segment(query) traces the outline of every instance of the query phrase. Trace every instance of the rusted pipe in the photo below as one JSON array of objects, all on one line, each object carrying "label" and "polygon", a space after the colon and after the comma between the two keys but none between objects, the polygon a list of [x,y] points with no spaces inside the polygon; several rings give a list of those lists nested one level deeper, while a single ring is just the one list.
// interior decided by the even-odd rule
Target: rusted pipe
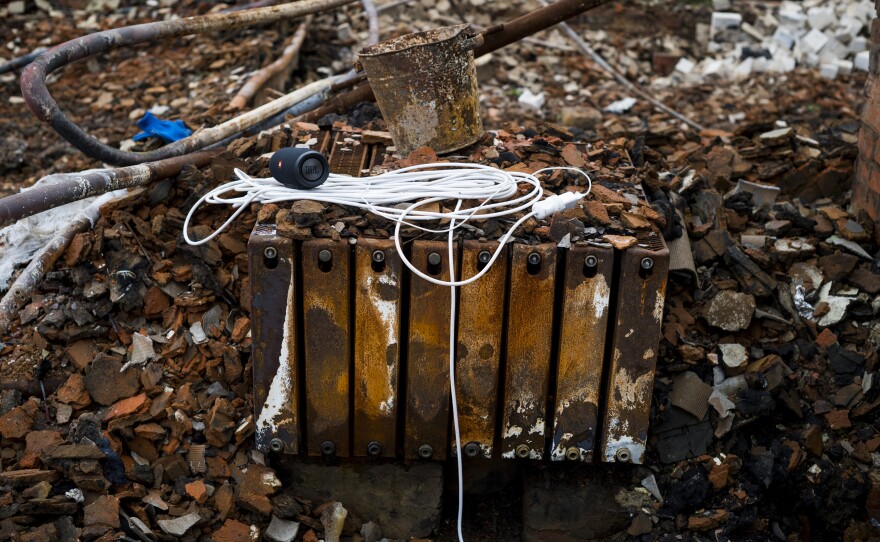
[{"label": "rusted pipe", "polygon": [[64,115],[50,94],[46,84],[47,75],[72,62],[121,47],[169,38],[274,22],[283,19],[291,19],[336,8],[358,0],[303,0],[298,2],[262,8],[142,24],[90,34],[61,44],[44,53],[26,67],[21,76],[22,95],[31,111],[42,121],[47,123],[69,142],[91,157],[113,165],[131,165],[149,161],[156,161],[202,148],[214,141],[194,147],[181,147],[166,146],[148,153],[126,152],[106,145],[87,133]]},{"label": "rusted pipe", "polygon": [[2,63],[0,63],[0,75],[10,71],[26,66],[41,54],[47,50],[45,47],[41,47],[31,52]]},{"label": "rusted pipe", "polygon": [[[487,28],[482,34],[484,38],[483,44],[474,51],[474,56],[478,57],[487,54],[559,23],[608,2],[610,0],[560,0],[547,6],[538,9],[507,22]],[[312,122],[328,114],[345,112],[351,107],[361,102],[375,100],[372,90],[367,82],[329,99],[324,105],[302,116],[301,119]]]},{"label": "rusted pipe", "polygon": [[483,45],[474,51],[475,57],[489,53],[564,21],[608,2],[610,0],[560,0],[547,6],[543,7],[504,23],[487,28],[483,33],[484,39]]},{"label": "rusted pipe", "polygon": [[222,149],[202,151],[183,156],[171,158],[155,162],[107,170],[101,170],[84,173],[56,174],[57,181],[52,183],[43,183],[28,190],[0,199],[0,227],[4,227],[26,217],[72,202],[124,188],[131,188],[176,175],[185,165],[190,164],[200,168],[208,164],[213,157],[220,153]]}]

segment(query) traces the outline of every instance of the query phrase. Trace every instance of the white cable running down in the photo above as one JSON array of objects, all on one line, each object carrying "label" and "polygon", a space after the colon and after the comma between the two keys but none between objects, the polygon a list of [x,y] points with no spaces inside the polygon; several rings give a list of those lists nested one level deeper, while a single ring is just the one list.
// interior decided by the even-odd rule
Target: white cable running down
[{"label": "white cable running down", "polygon": [[[534,173],[510,172],[484,165],[452,162],[417,165],[369,177],[358,178],[331,173],[323,185],[309,190],[299,190],[286,187],[273,178],[253,178],[235,168],[236,180],[218,187],[201,197],[187,214],[183,227],[183,238],[191,245],[199,245],[211,241],[224,230],[252,203],[275,203],[300,200],[311,200],[363,209],[395,222],[394,239],[398,255],[413,274],[435,284],[450,287],[451,307],[449,333],[449,376],[457,463],[458,491],[457,533],[459,541],[463,542],[462,525],[463,501],[463,471],[454,361],[457,287],[472,283],[488,272],[517,228],[529,218],[545,219],[557,212],[573,207],[592,190],[591,179],[586,172],[574,167],[555,167],[545,168]],[[454,249],[455,231],[470,220],[507,217],[525,211],[524,215],[513,223],[499,240],[499,245],[483,269],[472,277],[455,280]],[[443,280],[423,273],[406,258],[399,238],[402,224],[430,233],[447,233],[448,243],[449,279]],[[236,210],[218,229],[204,239],[195,241],[189,237],[189,222],[202,203],[231,205]],[[586,192],[567,192],[544,199],[538,174],[555,170],[573,170],[587,179]],[[441,212],[418,210],[423,206],[455,199],[454,210]],[[430,229],[417,223],[436,220],[448,221],[448,226],[440,229]],[[466,200],[480,201],[475,207],[461,209]],[[399,204],[413,202],[401,210]],[[526,190],[520,190],[520,184],[525,184]],[[238,195],[223,196],[231,192]]]}]

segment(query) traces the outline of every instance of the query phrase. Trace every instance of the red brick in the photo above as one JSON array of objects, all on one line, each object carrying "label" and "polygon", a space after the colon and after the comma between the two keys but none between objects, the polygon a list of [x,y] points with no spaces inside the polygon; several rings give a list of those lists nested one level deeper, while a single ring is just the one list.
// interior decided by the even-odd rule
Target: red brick
[{"label": "red brick", "polygon": [[147,401],[147,397],[145,393],[142,393],[136,396],[121,400],[113,404],[107,411],[104,417],[104,421],[109,421],[116,418],[129,415],[134,413],[141,409]]},{"label": "red brick", "polygon": [[856,178],[855,178],[857,182],[867,182],[870,174],[870,167],[871,161],[861,158],[857,160]]},{"label": "red brick", "polygon": [[818,346],[823,347],[827,347],[837,342],[837,337],[829,328],[825,328],[817,337],[815,342]]},{"label": "red brick", "polygon": [[880,193],[880,166],[875,165],[872,169],[872,171],[867,183],[863,183],[869,192],[870,191]]},{"label": "red brick", "polygon": [[864,124],[860,127],[858,143],[859,153],[862,156],[866,156],[873,151],[877,140],[876,131]]},{"label": "red brick", "polygon": [[865,105],[862,117],[863,122],[875,131],[880,131],[880,107],[875,103],[870,102]]}]

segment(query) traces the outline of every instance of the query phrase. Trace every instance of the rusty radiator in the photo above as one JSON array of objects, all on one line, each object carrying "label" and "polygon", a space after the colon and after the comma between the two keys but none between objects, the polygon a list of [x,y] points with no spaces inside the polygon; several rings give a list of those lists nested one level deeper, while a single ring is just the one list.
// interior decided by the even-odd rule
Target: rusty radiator
[{"label": "rusty radiator", "polygon": [[[668,252],[661,236],[645,232],[634,247],[619,252],[600,242],[561,250],[554,244],[510,244],[486,277],[459,289],[456,373],[463,452],[468,456],[641,463],[645,445],[668,266]],[[294,241],[279,234],[273,226],[257,226],[249,242],[256,438],[259,449],[320,456],[442,460],[453,455],[448,359],[450,290],[411,275],[400,259],[391,240],[366,239]],[[448,271],[446,242],[417,240],[406,244],[407,256],[422,271],[445,278]],[[457,247],[455,266],[464,277],[476,274],[497,244],[466,240]]]}]

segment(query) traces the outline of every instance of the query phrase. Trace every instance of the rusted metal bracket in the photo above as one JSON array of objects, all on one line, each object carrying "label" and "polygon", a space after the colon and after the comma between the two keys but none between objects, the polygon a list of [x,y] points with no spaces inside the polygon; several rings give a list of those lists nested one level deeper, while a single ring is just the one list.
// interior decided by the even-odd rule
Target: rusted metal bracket
[{"label": "rusted metal bracket", "polygon": [[300,437],[299,422],[299,399],[300,377],[296,361],[296,353],[298,348],[297,323],[299,316],[296,295],[296,263],[293,240],[278,236],[274,225],[256,227],[249,241],[249,275],[252,301],[251,318],[253,329],[253,358],[254,404],[256,424],[256,446],[261,451],[298,453]]},{"label": "rusted metal bracket", "polygon": [[553,461],[568,460],[592,461],[597,439],[598,417],[605,345],[611,300],[614,254],[611,247],[571,247],[567,255],[563,287],[557,373],[555,395],[555,408],[550,456]]},{"label": "rusted metal bracket", "polygon": [[[499,403],[499,376],[501,356],[503,345],[504,311],[507,281],[507,254],[505,249],[488,273],[477,281],[461,287],[459,306],[456,369],[456,377],[461,443],[464,454],[469,457],[493,457],[497,407]],[[464,242],[461,270],[462,277],[473,276],[483,269],[498,246],[498,242],[485,242],[470,240]],[[455,447],[453,442],[451,448],[453,452]]]},{"label": "rusted metal bracket", "polygon": [[401,324],[403,265],[391,240],[359,239],[355,249],[355,277],[354,374],[354,456],[394,457],[396,452],[396,424],[398,409],[401,342],[400,332]]},{"label": "rusted metal bracket", "polygon": [[346,242],[327,239],[313,239],[302,243],[303,305],[305,364],[306,443],[309,455],[348,457],[350,445],[349,419],[350,405],[351,338],[350,319],[350,247]]},{"label": "rusted metal bracket", "polygon": [[[433,459],[442,460],[446,458],[449,432],[450,392],[449,377],[449,328],[451,305],[449,288],[431,283],[419,277],[414,277],[410,286],[410,298],[408,364],[406,374],[406,389],[404,451],[404,459]],[[411,262],[424,273],[449,280],[449,263],[447,251],[447,243],[438,241],[414,241],[412,245]]]},{"label": "rusted metal bracket", "polygon": [[616,301],[616,317],[610,351],[610,364],[606,372],[608,387],[602,444],[603,461],[642,463],[646,444],[659,337],[661,329],[669,261],[669,252],[661,236],[653,232],[639,235],[639,243],[623,251],[619,256],[618,294]]},{"label": "rusted metal bracket", "polygon": [[544,442],[551,363],[555,272],[556,268],[556,244],[546,244],[535,246],[516,244],[512,247],[510,269],[509,310],[507,336],[507,355],[505,371],[501,451],[502,458],[542,459],[544,452]]}]

